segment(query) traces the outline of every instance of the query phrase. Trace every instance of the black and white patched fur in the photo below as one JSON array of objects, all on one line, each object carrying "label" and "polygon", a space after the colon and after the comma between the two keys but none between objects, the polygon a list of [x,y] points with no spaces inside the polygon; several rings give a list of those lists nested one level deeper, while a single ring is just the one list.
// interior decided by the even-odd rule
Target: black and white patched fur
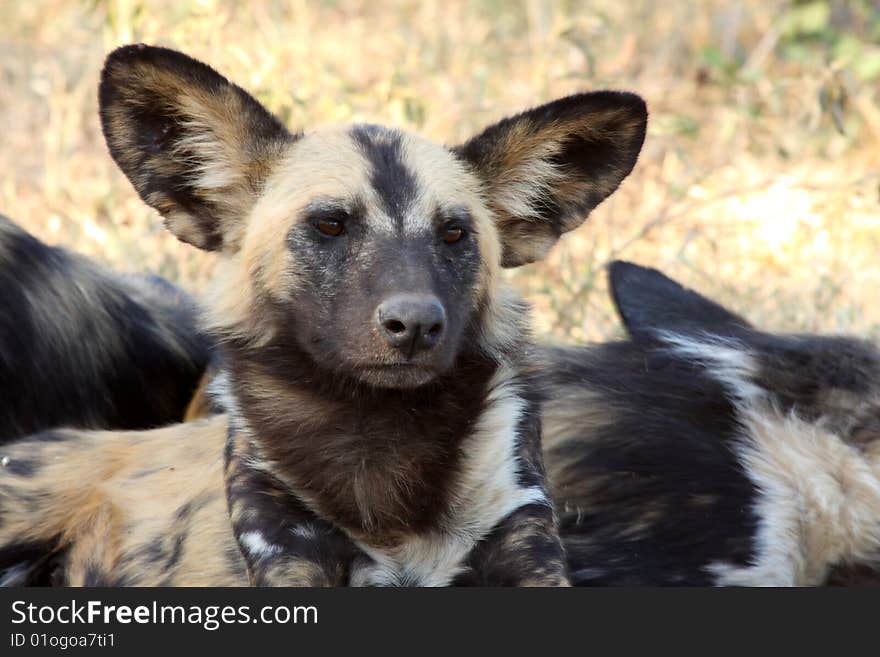
[{"label": "black and white patched fur", "polygon": [[854,338],[766,333],[739,316],[653,270],[618,261],[610,266],[610,281],[616,304],[630,335],[626,340],[587,347],[546,350],[539,373],[544,383],[544,457],[574,585],[690,585],[781,586],[876,582],[880,545],[880,352],[874,344]]}]

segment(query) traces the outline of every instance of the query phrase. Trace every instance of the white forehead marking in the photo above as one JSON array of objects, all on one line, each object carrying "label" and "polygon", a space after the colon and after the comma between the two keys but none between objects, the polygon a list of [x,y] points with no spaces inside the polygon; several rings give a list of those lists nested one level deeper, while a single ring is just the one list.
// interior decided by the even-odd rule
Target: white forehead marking
[{"label": "white forehead marking", "polygon": [[[396,157],[390,158],[387,164],[392,167],[399,166],[405,171],[400,174],[401,184],[412,184],[412,190],[383,190],[387,193],[399,192],[408,194],[406,207],[400,208],[401,216],[396,218],[389,215],[379,192],[370,184],[367,194],[369,221],[372,229],[399,236],[411,237],[433,232],[435,228],[435,219],[438,209],[461,207],[469,209],[480,207],[482,202],[479,192],[479,185],[475,178],[447,148],[411,134],[399,131],[386,131],[378,127],[375,133],[370,133],[370,143],[380,146],[392,143]],[[371,178],[376,164],[368,155],[363,159],[368,169],[367,177]]]}]

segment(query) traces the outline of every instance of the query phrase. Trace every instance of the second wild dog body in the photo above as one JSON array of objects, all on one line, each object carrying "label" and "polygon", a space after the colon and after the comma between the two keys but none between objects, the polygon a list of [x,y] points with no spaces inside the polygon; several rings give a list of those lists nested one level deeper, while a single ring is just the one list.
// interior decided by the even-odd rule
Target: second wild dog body
[{"label": "second wild dog body", "polygon": [[115,273],[82,256],[43,243],[0,214],[0,444],[50,427],[63,426],[100,429],[145,429],[182,421],[184,411],[210,356],[209,340],[197,329],[195,303],[183,292],[157,276]]},{"label": "second wild dog body", "polygon": [[672,585],[801,586],[840,583],[876,583],[880,554],[880,350],[869,342],[849,337],[771,334],[752,327],[746,320],[651,269],[620,262],[610,268],[611,289],[630,336],[625,340],[581,348],[547,349],[537,369],[544,388],[544,459],[574,585]]},{"label": "second wild dog body", "polygon": [[[10,583],[45,579],[74,584],[441,585],[566,585],[564,557],[544,479],[537,397],[525,372],[529,341],[525,306],[504,286],[499,269],[536,260],[615,188],[633,167],[645,135],[645,103],[629,93],[601,92],[571,96],[501,121],[459,147],[446,148],[397,130],[363,124],[292,135],[254,99],[203,64],[170,50],[133,45],[110,54],[100,83],[101,118],[111,154],[145,201],[157,209],[179,239],[220,254],[216,277],[206,307],[206,323],[219,344],[220,372],[213,385],[228,415],[141,435],[51,432],[10,448],[0,479],[0,552]],[[84,463],[92,463],[88,479],[76,475]]]}]

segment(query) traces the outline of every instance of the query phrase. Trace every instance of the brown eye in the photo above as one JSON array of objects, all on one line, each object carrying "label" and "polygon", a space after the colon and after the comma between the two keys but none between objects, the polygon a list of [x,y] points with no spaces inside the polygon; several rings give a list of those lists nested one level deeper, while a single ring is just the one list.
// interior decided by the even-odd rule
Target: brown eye
[{"label": "brown eye", "polygon": [[343,231],[343,224],[341,220],[328,218],[326,219],[319,219],[316,225],[319,231],[326,235],[335,237],[340,235]]},{"label": "brown eye", "polygon": [[452,244],[459,241],[464,235],[464,231],[462,228],[455,226],[450,226],[445,229],[442,236],[443,241],[448,244]]}]

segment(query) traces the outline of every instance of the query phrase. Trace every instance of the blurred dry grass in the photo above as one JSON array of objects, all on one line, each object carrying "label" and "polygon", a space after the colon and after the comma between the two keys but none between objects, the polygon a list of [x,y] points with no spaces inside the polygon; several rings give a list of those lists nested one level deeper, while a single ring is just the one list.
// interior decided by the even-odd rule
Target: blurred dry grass
[{"label": "blurred dry grass", "polygon": [[613,256],[653,265],[733,306],[761,325],[777,329],[880,334],[880,257],[880,5],[874,0],[706,0],[702,2],[596,1],[375,2],[352,0],[283,2],[93,0],[89,2],[0,0],[0,209],[48,242],[64,244],[127,270],[153,270],[198,290],[210,274],[210,259],[164,234],[157,218],[138,198],[107,156],[97,122],[95,90],[103,55],[118,44],[140,41],[172,46],[205,60],[247,88],[292,126],[363,120],[393,124],[451,144],[500,116],[578,90],[609,87],[635,90],[647,98],[651,112],[649,136],[637,169],[614,197],[598,208],[587,225],[567,237],[547,261],[510,274],[535,305],[538,331],[565,340],[601,339],[618,331],[604,287],[603,264]]}]

